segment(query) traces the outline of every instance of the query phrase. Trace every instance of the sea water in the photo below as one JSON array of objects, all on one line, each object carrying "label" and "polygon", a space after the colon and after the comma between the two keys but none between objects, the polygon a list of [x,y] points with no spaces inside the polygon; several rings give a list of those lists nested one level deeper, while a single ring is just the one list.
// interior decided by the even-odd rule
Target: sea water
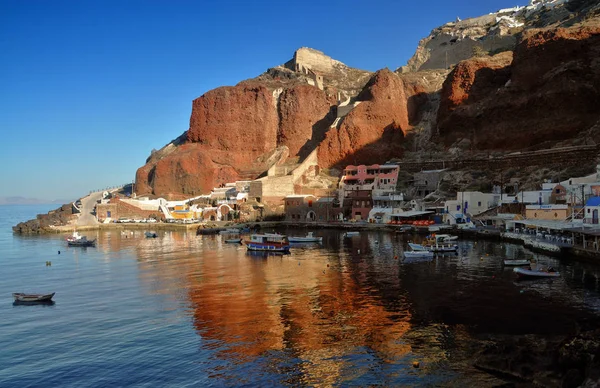
[{"label": "sea water", "polygon": [[[0,206],[0,387],[245,386],[437,386],[496,385],[499,380],[471,368],[465,345],[482,333],[555,335],[571,332],[579,325],[600,320],[600,267],[535,254],[517,245],[479,241],[459,241],[459,253],[416,262],[401,259],[408,240],[419,238],[381,231],[365,232],[350,238],[335,230],[314,230],[316,236],[324,236],[323,243],[294,245],[289,255],[249,254],[244,245],[224,243],[226,236],[197,236],[192,232],[157,231],[158,238],[146,238],[143,230],[113,230],[81,233],[97,240],[97,247],[67,247],[65,234],[34,236],[13,235],[10,227],[54,206]],[[519,283],[510,269],[502,266],[503,258],[532,258],[561,272],[561,278]],[[12,292],[56,292],[54,305],[13,305]],[[278,229],[289,235],[306,236],[307,229]]]}]

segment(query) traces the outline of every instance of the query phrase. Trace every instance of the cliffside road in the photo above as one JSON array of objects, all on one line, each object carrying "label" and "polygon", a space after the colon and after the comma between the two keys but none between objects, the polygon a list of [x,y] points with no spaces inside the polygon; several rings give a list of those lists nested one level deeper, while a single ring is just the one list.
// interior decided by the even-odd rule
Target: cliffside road
[{"label": "cliffside road", "polygon": [[89,226],[98,224],[96,217],[92,213],[95,206],[98,200],[102,198],[102,192],[95,192],[81,199],[82,206],[81,207],[81,214],[77,221],[76,225],[81,226]]}]

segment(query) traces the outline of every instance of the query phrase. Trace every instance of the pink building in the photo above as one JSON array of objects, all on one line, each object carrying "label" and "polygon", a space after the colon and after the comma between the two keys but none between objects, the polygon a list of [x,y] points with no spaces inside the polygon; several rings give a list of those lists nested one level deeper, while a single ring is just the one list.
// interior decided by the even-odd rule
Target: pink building
[{"label": "pink building", "polygon": [[356,166],[350,165],[345,168],[340,183],[340,188],[344,193],[344,197],[348,196],[344,192],[356,190],[376,190],[380,192],[395,192],[398,177],[399,165],[388,164],[380,165],[376,164],[368,166],[362,165]]}]

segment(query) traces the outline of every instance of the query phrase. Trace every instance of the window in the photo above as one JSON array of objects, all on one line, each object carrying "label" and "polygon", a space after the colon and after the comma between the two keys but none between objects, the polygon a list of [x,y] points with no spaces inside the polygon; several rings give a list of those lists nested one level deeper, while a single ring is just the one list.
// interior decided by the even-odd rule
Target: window
[{"label": "window", "polygon": [[457,211],[460,211],[461,206],[459,205],[457,205],[456,208]]},{"label": "window", "polygon": [[590,213],[590,209],[587,209],[587,213],[589,214]]},{"label": "window", "polygon": [[481,201],[478,202],[478,207],[481,207]]},{"label": "window", "polygon": [[310,200],[308,202],[308,207],[312,207],[313,202],[314,201]]},{"label": "window", "polygon": [[556,194],[559,194],[560,193],[560,189],[557,188],[555,191]]}]

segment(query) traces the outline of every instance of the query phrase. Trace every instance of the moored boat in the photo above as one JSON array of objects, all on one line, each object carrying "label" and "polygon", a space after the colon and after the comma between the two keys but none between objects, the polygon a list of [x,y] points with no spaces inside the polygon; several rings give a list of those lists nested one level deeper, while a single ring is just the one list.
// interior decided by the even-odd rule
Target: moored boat
[{"label": "moored boat", "polygon": [[250,240],[246,240],[245,243],[249,251],[250,250],[258,251],[279,252],[289,252],[290,246],[285,235],[265,233],[266,234],[253,234],[250,236]]},{"label": "moored boat", "polygon": [[313,235],[313,232],[307,232],[309,233],[305,236],[297,236],[293,237],[293,236],[288,237],[288,241],[291,243],[299,243],[318,242],[322,242],[323,237],[318,237]]},{"label": "moored boat", "polygon": [[158,237],[157,233],[153,232],[145,232],[145,237],[150,238],[156,238]]},{"label": "moored boat", "polygon": [[517,266],[530,265],[531,263],[531,261],[526,259],[515,259],[511,260],[507,259],[508,260],[503,260],[504,265],[507,266]]},{"label": "moored boat", "polygon": [[412,243],[407,244],[415,251],[429,251],[435,253],[455,253],[458,249],[458,245],[454,244],[447,244],[435,242],[435,243],[420,244]]},{"label": "moored boat", "polygon": [[348,237],[359,236],[360,234],[360,232],[356,231],[349,231],[344,233],[344,237]]},{"label": "moored boat", "polygon": [[436,234],[436,238],[443,242],[449,242],[458,240],[458,236],[446,234]]},{"label": "moored boat", "polygon": [[544,270],[538,269],[534,270],[520,267],[513,268],[513,270],[519,278],[555,278],[560,276],[560,273],[555,271],[551,268]]},{"label": "moored boat", "polygon": [[12,294],[15,300],[15,302],[46,302],[51,301],[52,297],[56,294],[55,293],[45,294],[34,294],[18,293],[14,293]]},{"label": "moored boat", "polygon": [[230,238],[232,239],[227,239],[226,238],[225,243],[240,244],[242,241],[242,239],[241,238]]},{"label": "moored boat", "polygon": [[82,247],[95,246],[96,240],[88,240],[86,236],[78,235],[80,234],[76,231],[74,232],[73,232],[72,236],[66,239],[68,246],[78,246]]}]

